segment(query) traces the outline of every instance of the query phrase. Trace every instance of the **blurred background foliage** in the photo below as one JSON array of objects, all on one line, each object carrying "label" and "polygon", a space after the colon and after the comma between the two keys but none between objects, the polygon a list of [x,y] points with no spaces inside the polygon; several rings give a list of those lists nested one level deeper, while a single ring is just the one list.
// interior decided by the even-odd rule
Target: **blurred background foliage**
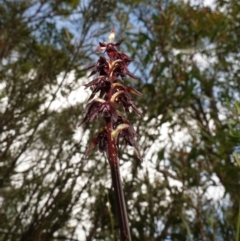
[{"label": "blurred background foliage", "polygon": [[139,77],[138,81],[127,79],[126,83],[144,93],[143,97],[134,100],[145,116],[141,120],[132,113],[129,118],[138,133],[139,145],[144,157],[144,163],[140,167],[131,149],[119,151],[125,193],[131,228],[132,240],[211,241],[240,240],[239,233],[240,168],[238,164],[240,152],[240,98],[239,94],[240,80],[240,30],[240,2],[236,0],[217,0],[209,7],[202,1],[140,0],[104,1],[88,0],[1,0],[0,9],[0,221],[0,241],[118,240],[118,230],[109,170],[106,157],[96,151],[85,161],[83,154],[91,137],[101,125],[101,120],[78,128],[87,98],[84,94],[82,85],[88,81],[82,68],[96,61],[95,48],[99,41],[106,41],[110,28],[115,27],[117,40],[124,39],[120,49],[136,60],[129,68]]}]

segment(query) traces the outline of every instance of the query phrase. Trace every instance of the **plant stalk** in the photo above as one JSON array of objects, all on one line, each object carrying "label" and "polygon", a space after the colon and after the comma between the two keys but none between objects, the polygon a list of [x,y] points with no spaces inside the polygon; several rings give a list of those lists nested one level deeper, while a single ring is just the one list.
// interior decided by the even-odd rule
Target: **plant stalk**
[{"label": "plant stalk", "polygon": [[112,122],[110,118],[107,122],[108,150],[108,158],[111,170],[112,183],[113,183],[115,199],[119,225],[120,229],[120,233],[121,241],[131,241],[131,239],[128,220],[125,202],[121,180],[121,178],[119,166],[117,149],[116,144],[114,140],[111,135],[112,131]]}]

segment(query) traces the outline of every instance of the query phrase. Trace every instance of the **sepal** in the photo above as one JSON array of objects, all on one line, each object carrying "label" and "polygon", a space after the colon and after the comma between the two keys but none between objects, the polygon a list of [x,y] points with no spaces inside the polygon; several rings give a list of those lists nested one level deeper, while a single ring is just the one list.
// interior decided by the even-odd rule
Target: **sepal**
[{"label": "sepal", "polygon": [[121,116],[118,116],[118,118],[117,122],[115,122],[113,127],[116,128],[112,131],[111,135],[114,139],[118,147],[121,139],[124,141],[125,145],[129,145],[133,147],[137,156],[137,157],[142,163],[143,159],[137,144],[136,140],[137,135],[134,129],[129,122],[129,121]]},{"label": "sepal", "polygon": [[138,96],[140,96],[144,95],[135,89],[131,87],[125,86],[123,84],[116,82],[114,83],[113,84],[113,92],[124,91],[128,92],[129,93],[134,94]]},{"label": "sepal", "polygon": [[113,139],[117,138],[118,134],[125,129],[128,129],[129,128],[129,124],[121,124],[117,126],[117,128],[112,131],[111,135]]},{"label": "sepal", "polygon": [[100,129],[99,132],[96,137],[95,136],[91,143],[87,149],[85,153],[85,158],[87,158],[95,147],[98,145],[99,151],[102,152],[106,151],[107,147],[107,134],[106,127],[104,127]]},{"label": "sepal", "polygon": [[128,112],[129,112],[129,108],[131,107],[138,115],[142,117],[142,114],[137,108],[133,102],[131,98],[131,97],[128,92],[121,90],[122,91],[117,91],[117,92],[113,94],[110,100],[111,103],[121,103],[123,106],[125,111]]}]

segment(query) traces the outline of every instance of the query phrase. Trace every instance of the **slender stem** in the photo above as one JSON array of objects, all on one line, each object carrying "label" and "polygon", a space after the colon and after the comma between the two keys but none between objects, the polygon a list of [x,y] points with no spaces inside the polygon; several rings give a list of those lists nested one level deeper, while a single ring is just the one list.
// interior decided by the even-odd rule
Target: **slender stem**
[{"label": "slender stem", "polygon": [[108,143],[108,157],[111,170],[112,183],[113,183],[115,197],[116,203],[116,207],[118,215],[118,219],[120,228],[120,233],[121,241],[131,241],[131,239],[128,221],[127,213],[126,209],[124,196],[123,191],[119,166],[117,150],[115,142],[111,135],[112,131],[112,122],[110,118],[108,121],[107,119],[107,129],[108,135],[107,133]]},{"label": "slender stem", "polygon": [[240,200],[239,202],[239,206],[238,215],[237,224],[236,237],[236,241],[239,241],[240,239]]}]

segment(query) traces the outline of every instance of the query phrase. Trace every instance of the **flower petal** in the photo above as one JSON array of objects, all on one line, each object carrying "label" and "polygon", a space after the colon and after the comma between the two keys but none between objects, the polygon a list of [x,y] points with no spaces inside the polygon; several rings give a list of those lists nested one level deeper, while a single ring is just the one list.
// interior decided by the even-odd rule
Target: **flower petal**
[{"label": "flower petal", "polygon": [[85,152],[84,157],[87,158],[95,147],[97,144],[98,146],[98,138],[96,137],[92,140],[91,144],[90,144]]},{"label": "flower petal", "polygon": [[115,130],[113,130],[111,134],[112,138],[116,138],[120,132],[124,130],[124,129],[128,129],[130,126],[127,124],[121,124],[117,126]]},{"label": "flower petal", "polygon": [[138,96],[140,96],[144,95],[135,89],[131,87],[125,87],[127,92],[132,93],[130,94],[134,94]]}]

